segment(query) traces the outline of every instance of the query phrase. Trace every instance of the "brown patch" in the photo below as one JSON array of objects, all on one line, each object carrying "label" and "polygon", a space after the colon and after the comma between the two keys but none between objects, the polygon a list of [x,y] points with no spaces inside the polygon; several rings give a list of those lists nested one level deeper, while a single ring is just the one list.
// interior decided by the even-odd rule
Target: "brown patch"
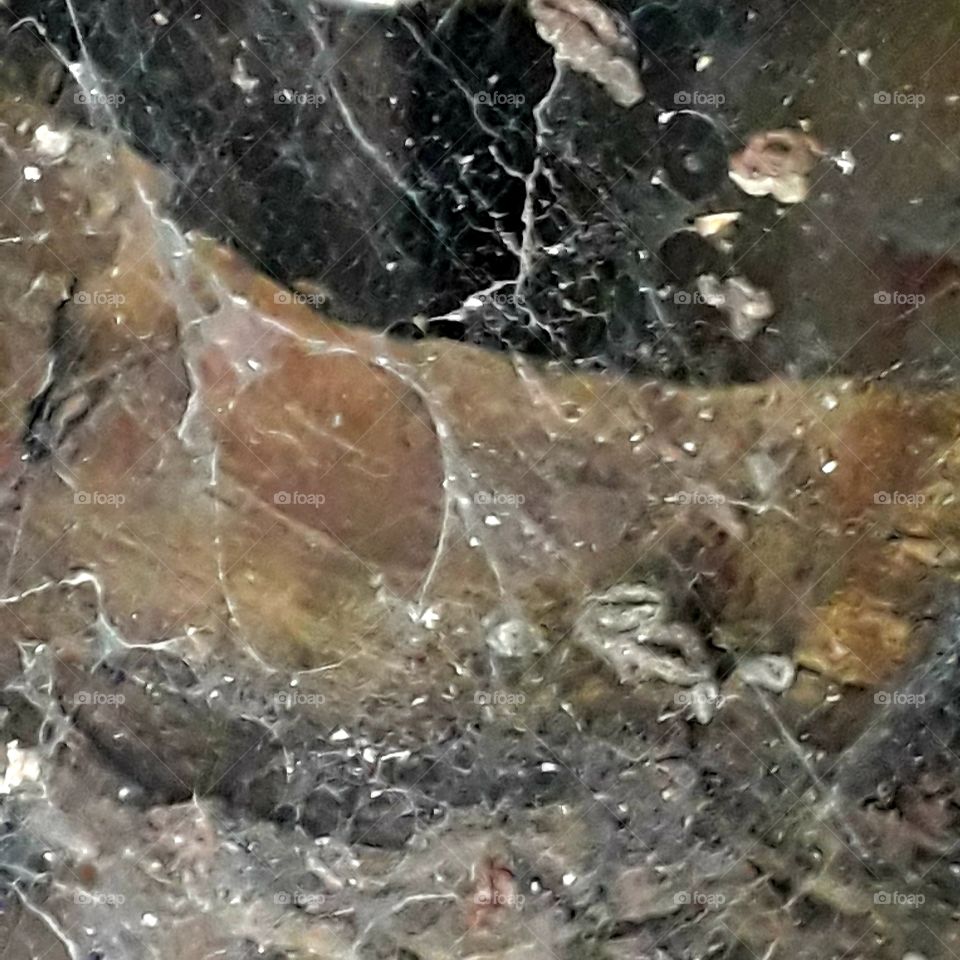
[{"label": "brown patch", "polygon": [[483,925],[493,919],[497,912],[505,908],[519,906],[514,880],[514,873],[498,858],[486,857],[477,868],[474,885],[471,892],[467,918],[467,925],[472,928]]},{"label": "brown patch", "polygon": [[911,654],[911,628],[905,619],[896,614],[889,604],[856,587],[846,587],[835,594],[828,603],[815,611],[815,619],[799,643],[796,655],[798,663],[842,683],[873,686],[888,680],[899,671]]}]

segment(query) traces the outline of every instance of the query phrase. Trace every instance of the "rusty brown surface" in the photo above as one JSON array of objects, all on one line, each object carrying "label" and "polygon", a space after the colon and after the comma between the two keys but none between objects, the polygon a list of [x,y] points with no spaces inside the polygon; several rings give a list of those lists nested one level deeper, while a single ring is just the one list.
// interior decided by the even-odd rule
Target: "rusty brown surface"
[{"label": "rusty brown surface", "polygon": [[[549,656],[517,677],[519,725],[555,716],[560,701],[590,730],[611,730],[633,712],[652,723],[672,697],[657,684],[624,684],[614,668],[577,645],[576,623],[588,598],[613,586],[658,581],[687,597],[676,618],[693,623],[714,657],[783,654],[802,669],[780,704],[788,731],[817,716],[834,681],[850,688],[841,708],[813,725],[817,745],[836,759],[864,733],[872,693],[898,681],[928,653],[924,624],[943,613],[944,587],[956,579],[960,523],[954,498],[960,395],[839,379],[703,389],[576,372],[447,342],[402,342],[332,323],[247,266],[240,256],[199,237],[185,237],[161,215],[162,179],[124,150],[106,154],[94,134],[73,129],[71,151],[53,161],[37,154],[32,137],[42,114],[8,103],[0,115],[6,152],[0,160],[0,232],[23,239],[5,246],[1,289],[4,594],[0,614],[6,644],[43,642],[56,651],[56,693],[65,704],[90,688],[107,698],[113,682],[86,677],[106,652],[172,645],[194,664],[242,662],[268,677],[300,675],[303,691],[324,689],[326,701],[304,710],[332,728],[362,701],[426,697],[445,720],[443,692],[487,657],[490,629],[505,619],[521,622],[547,644]],[[277,803],[274,786],[247,787],[267,761],[249,727],[177,705],[158,719],[146,692],[113,711],[83,704],[75,713],[77,728],[104,755],[173,804],[207,792],[265,815]],[[845,918],[844,944],[868,930],[869,896],[852,876],[848,851],[813,807],[790,796],[786,819],[829,863],[809,889]],[[491,934],[492,913],[485,907],[451,912],[436,928],[442,941],[462,936],[477,949],[507,950],[515,915]],[[512,896],[512,870],[491,857],[486,833],[463,828],[456,845],[477,868],[462,884]],[[672,916],[674,906],[627,869],[615,888],[617,917]],[[760,742],[770,731],[763,714],[732,712],[702,735],[707,745]],[[584,826],[546,853],[535,829],[529,848],[548,866],[559,858],[588,868],[596,823],[579,807]],[[765,910],[735,920],[736,935],[756,948],[788,933],[766,893]],[[340,933],[307,923],[286,929],[286,944],[310,956],[348,949]],[[906,841],[870,810],[857,823],[890,856]],[[205,920],[176,926],[170,949],[220,942]],[[749,885],[759,869],[792,869],[767,851],[730,876]],[[928,806],[916,801],[918,846],[943,827]],[[683,771],[666,766],[656,772],[658,791],[681,790]],[[730,758],[730,769],[749,782],[756,758],[751,749]],[[425,859],[409,877],[414,890],[433,867]],[[538,828],[570,810],[536,811]],[[735,676],[723,688],[736,700],[745,696]],[[668,727],[671,750],[689,734]],[[39,167],[40,180],[22,179],[27,165]],[[876,926],[895,938],[893,917]]]},{"label": "rusty brown surface", "polygon": [[[411,604],[428,597],[484,616],[510,594],[536,620],[562,628],[571,598],[675,561],[699,585],[711,621],[737,644],[790,653],[802,639],[805,665],[832,672],[813,649],[847,628],[834,598],[854,593],[868,605],[892,606],[904,627],[892,662],[901,664],[919,651],[911,624],[923,616],[935,580],[953,575],[951,563],[931,566],[902,545],[903,536],[934,538],[952,556],[958,518],[948,491],[955,479],[958,396],[831,380],[700,391],[620,378],[594,378],[445,342],[403,343],[330,323],[245,266],[237,256],[202,242],[175,278],[146,199],[157,178],[125,153],[104,160],[80,130],[68,156],[43,165],[39,183],[23,182],[19,166],[31,160],[31,121],[17,134],[22,108],[8,107],[3,130],[18,153],[4,168],[3,231],[28,235],[5,250],[5,429],[9,595],[89,569],[109,587],[105,612],[123,634],[147,642],[193,629],[225,641],[247,643],[269,663],[317,666],[348,656],[388,664],[393,654],[383,595]],[[52,456],[32,462],[21,457],[29,406],[52,362],[47,430]],[[883,642],[852,644],[858,668],[833,671],[842,680],[870,684],[890,675]],[[512,496],[522,508],[483,510],[483,494]],[[75,503],[84,492],[123,499],[123,503]],[[5,609],[14,626],[30,606],[27,599]],[[322,502],[282,503],[286,491],[322,498]],[[77,303],[76,290],[105,302]]]}]

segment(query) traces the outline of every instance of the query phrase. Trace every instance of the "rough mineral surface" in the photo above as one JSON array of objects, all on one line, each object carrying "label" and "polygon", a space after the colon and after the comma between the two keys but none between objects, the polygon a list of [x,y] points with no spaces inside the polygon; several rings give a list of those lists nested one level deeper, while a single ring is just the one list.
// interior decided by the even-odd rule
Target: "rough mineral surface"
[{"label": "rough mineral surface", "polygon": [[643,93],[633,45],[626,40],[611,16],[603,7],[591,0],[530,0],[530,11],[535,21],[538,34],[556,49],[557,64],[567,64],[574,70],[592,78],[603,87],[617,104],[624,107],[631,107],[642,99]]},{"label": "rough mineral surface", "polygon": [[[664,142],[663,170],[615,195],[649,238],[670,232],[669,263],[730,289],[769,291],[778,312],[746,335],[651,268],[616,230],[610,209],[588,224],[597,195],[566,178],[574,159],[605,148],[582,127],[582,97],[618,116],[656,108],[646,99],[627,112],[573,71],[525,64],[534,128],[511,142],[498,83],[467,84],[451,66],[495,17],[503,36],[537,42],[526,10],[459,7],[370,12],[268,4],[159,7],[105,0],[102,5],[9,3],[0,124],[0,957],[11,960],[328,960],[781,960],[931,960],[960,954],[960,666],[957,655],[960,558],[960,392],[954,387],[950,210],[935,229],[900,206],[905,180],[842,213],[813,189],[789,214],[886,223],[886,240],[860,237],[880,277],[912,277],[863,306],[864,290],[809,240],[806,299],[790,296],[801,274],[749,256],[776,204],[758,197],[742,218],[720,197],[736,271],[703,259],[723,252],[689,226],[713,204],[732,154],[697,104],[648,125]],[[669,29],[714,38],[725,71],[765,55],[764,38],[827,16],[821,70],[899,69],[850,46],[840,67],[836,31],[857,33],[831,6],[721,7],[722,29],[704,6],[643,4],[632,21],[658,103],[665,88],[656,68],[688,49]],[[418,86],[377,87],[416,60],[428,92],[449,87],[493,145],[450,175],[449,156],[423,129],[403,164],[399,120],[431,127]],[[926,50],[932,90],[956,64],[942,28],[957,12],[937,2],[908,16],[914,28],[941,24],[936,52]],[[260,107],[274,104],[283,148],[263,164]],[[866,131],[858,156],[876,147],[868,188],[892,162]],[[470,290],[444,289],[444,268],[461,256]],[[562,337],[590,318],[604,327],[594,346]],[[877,29],[900,52],[896,16],[881,3]],[[738,130],[781,129],[757,104]],[[322,135],[357,152],[315,149],[327,108],[337,113]],[[303,64],[328,70],[314,89],[292,81]],[[893,96],[870,103],[921,126]],[[607,177],[607,162],[583,162],[583,177]],[[639,302],[650,326],[621,324]],[[529,330],[565,346],[538,351]],[[691,308],[709,334],[676,320]]]}]

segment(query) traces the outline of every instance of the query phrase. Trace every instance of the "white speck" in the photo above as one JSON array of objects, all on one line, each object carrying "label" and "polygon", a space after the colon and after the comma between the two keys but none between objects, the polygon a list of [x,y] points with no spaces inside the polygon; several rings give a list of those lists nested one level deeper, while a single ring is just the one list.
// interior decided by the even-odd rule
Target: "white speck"
[{"label": "white speck", "polygon": [[713,63],[714,59],[711,55],[702,55],[698,57],[695,67],[696,72],[702,72],[708,68]]},{"label": "white speck", "polygon": [[69,135],[53,129],[46,124],[40,124],[34,134],[34,145],[38,152],[48,157],[57,158],[65,154],[71,146],[72,140]]},{"label": "white speck", "polygon": [[900,132],[895,132],[888,135],[891,142],[900,142],[904,135]]},{"label": "white speck", "polygon": [[716,213],[706,214],[696,217],[694,221],[694,226],[698,234],[705,238],[713,237],[721,234],[728,229],[740,219],[741,211],[725,211]]},{"label": "white speck", "polygon": [[329,738],[331,742],[342,742],[351,738],[349,734],[344,728],[339,728],[331,734]]},{"label": "white speck", "polygon": [[832,411],[838,406],[838,400],[833,394],[825,394],[821,400],[822,406],[826,409]]},{"label": "white speck", "polygon": [[141,915],[141,923],[143,926],[152,928],[157,926],[158,922],[158,918],[153,914],[148,912]]},{"label": "white speck", "polygon": [[847,150],[843,150],[839,155],[834,158],[834,162],[843,175],[849,175],[853,173],[856,167],[856,162],[851,151]]},{"label": "white speck", "polygon": [[34,182],[40,180],[42,175],[40,169],[35,166],[30,165],[23,168],[22,172],[25,180]]},{"label": "white speck", "polygon": [[872,57],[872,51],[868,49],[857,52],[857,62],[861,67],[866,68],[868,65]]},{"label": "white speck", "polygon": [[373,748],[368,746],[363,749],[362,754],[363,759],[368,763],[373,764],[377,761],[377,753]]},{"label": "white speck", "polygon": [[540,768],[542,772],[556,772],[559,768],[555,763],[549,762],[544,762],[540,764]]},{"label": "white speck", "polygon": [[681,445],[685,452],[692,455],[697,453],[697,444],[692,441],[686,441]]},{"label": "white speck", "polygon": [[539,629],[527,623],[523,618],[512,618],[497,624],[486,634],[486,644],[496,655],[509,658],[520,657],[540,649],[544,646],[544,639]]},{"label": "white speck", "polygon": [[118,794],[118,800],[123,801],[131,794],[131,788],[124,786],[119,789]]},{"label": "white speck", "polygon": [[156,25],[165,26],[169,24],[169,19],[160,10],[153,13],[151,18]]},{"label": "white speck", "polygon": [[492,527],[497,527],[501,525],[501,520],[495,515],[491,514],[484,517],[484,522],[487,526]]},{"label": "white speck", "polygon": [[39,779],[41,767],[34,751],[20,749],[18,740],[13,740],[7,743],[7,758],[8,764],[0,785],[0,794],[10,794],[12,790],[27,781],[35,781]]},{"label": "white speck", "polygon": [[418,621],[429,630],[433,630],[436,625],[440,620],[441,616],[434,608],[430,607],[421,613]]},{"label": "white speck", "polygon": [[468,541],[468,545],[472,548],[476,548],[480,546],[481,542],[479,538],[475,536],[471,536]]},{"label": "white speck", "polygon": [[575,882],[577,878],[575,874],[571,873],[565,873],[562,878],[562,882],[564,886],[571,886]]},{"label": "white speck", "polygon": [[838,466],[838,462],[835,460],[829,460],[822,465],[821,469],[824,474],[830,474],[834,472]]},{"label": "white speck", "polygon": [[262,368],[262,364],[258,361],[252,358],[248,358],[246,361],[247,365],[251,370],[255,372],[259,372]]},{"label": "white speck", "polygon": [[251,76],[247,73],[245,65],[240,57],[236,57],[233,63],[233,68],[230,79],[232,83],[238,87],[245,93],[251,93],[260,83],[259,79]]}]

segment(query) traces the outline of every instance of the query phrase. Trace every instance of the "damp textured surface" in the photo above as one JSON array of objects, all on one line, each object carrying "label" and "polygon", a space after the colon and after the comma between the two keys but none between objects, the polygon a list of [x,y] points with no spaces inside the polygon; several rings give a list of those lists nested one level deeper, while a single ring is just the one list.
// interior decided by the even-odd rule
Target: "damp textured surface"
[{"label": "damp textured surface", "polygon": [[890,0],[529,2],[6,0],[0,15],[0,956],[13,960],[340,960],[932,960],[960,955],[960,455],[960,60],[960,8],[945,0],[914,7]]}]

